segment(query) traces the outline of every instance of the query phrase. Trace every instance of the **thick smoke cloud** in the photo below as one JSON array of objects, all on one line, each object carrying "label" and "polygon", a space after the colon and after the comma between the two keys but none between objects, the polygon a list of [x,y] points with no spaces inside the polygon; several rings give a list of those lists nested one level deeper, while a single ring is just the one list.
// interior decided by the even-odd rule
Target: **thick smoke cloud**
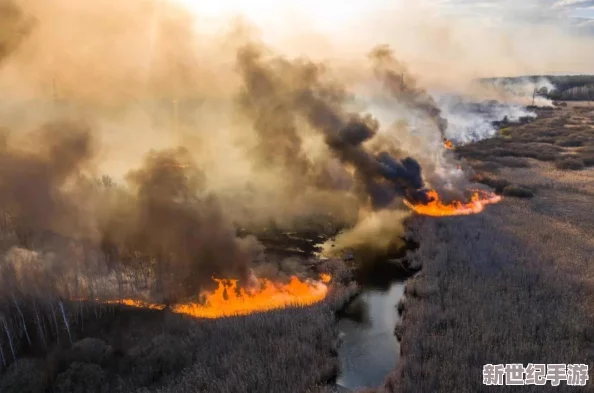
[{"label": "thick smoke cloud", "polygon": [[178,149],[149,153],[142,168],[129,173],[128,178],[136,204],[135,209],[134,226],[129,233],[124,233],[123,237],[131,247],[128,252],[143,252],[149,257],[156,258],[157,272],[156,292],[162,292],[168,297],[173,296],[186,297],[196,293],[197,288],[203,288],[213,277],[236,278],[246,282],[253,256],[250,251],[257,250],[255,241],[249,238],[241,240],[236,237],[235,229],[225,215],[224,210],[216,197],[205,192],[205,174],[196,167],[186,149]]},{"label": "thick smoke cloud", "polygon": [[487,100],[480,102],[476,102],[462,96],[444,94],[440,94],[435,98],[443,112],[448,118],[449,126],[446,135],[448,139],[453,141],[457,144],[464,144],[492,137],[496,135],[497,129],[494,125],[495,122],[502,121],[517,122],[524,118],[535,118],[536,114],[528,109],[524,106],[518,104],[514,104],[512,100],[500,102],[495,100]]},{"label": "thick smoke cloud", "polygon": [[[261,251],[255,239],[236,237],[235,229],[261,230],[272,225],[293,229],[312,216],[322,216],[322,224],[359,224],[370,243],[377,233],[390,230],[391,237],[400,235],[401,225],[383,225],[385,220],[401,220],[404,213],[393,213],[402,198],[421,202],[425,200],[424,186],[447,188],[465,174],[450,175],[456,161],[426,141],[436,139],[439,144],[448,123],[427,91],[425,81],[405,67],[387,47],[379,47],[366,57],[371,45],[357,46],[353,53],[329,47],[328,55],[344,55],[344,61],[307,60],[307,56],[288,57],[299,42],[268,54],[265,43],[251,31],[245,39],[225,19],[223,33],[203,30],[199,17],[174,2],[145,0],[85,2],[74,0],[23,0],[16,3],[3,1],[0,10],[0,89],[11,93],[0,96],[0,125],[12,130],[0,143],[0,202],[3,230],[0,254],[5,268],[24,278],[12,281],[39,286],[40,277],[50,277],[42,287],[66,297],[94,297],[133,296],[171,302],[195,295],[212,284],[211,277],[237,278],[246,283]],[[388,99],[387,111],[396,123],[410,113],[427,122],[416,126],[432,138],[418,138],[412,126],[382,122],[356,105],[355,84],[379,88]],[[34,267],[31,280],[25,280],[26,266]],[[355,237],[346,235],[344,244],[351,244]]]},{"label": "thick smoke cloud", "polygon": [[[18,138],[7,131],[0,141],[0,205],[6,211],[10,212],[11,219],[18,223],[18,233],[24,246],[29,246],[27,234],[43,231],[52,231],[75,237],[76,230],[83,230],[79,219],[83,212],[79,210],[75,199],[77,195],[69,195],[65,190],[71,181],[76,181],[81,172],[90,165],[96,150],[96,141],[87,125],[75,122],[61,121],[44,125],[30,135],[31,139]],[[21,148],[12,146],[17,142]]]},{"label": "thick smoke cloud", "polygon": [[[6,255],[3,268],[24,275],[28,268],[17,261],[23,254],[12,247],[17,247],[41,251],[34,259],[42,260],[41,267],[50,277],[59,272],[74,281],[98,278],[92,275],[115,269],[133,269],[135,265],[146,263],[153,266],[154,273],[143,279],[154,278],[150,295],[169,302],[194,295],[201,289],[210,288],[212,277],[235,278],[247,282],[252,261],[260,247],[253,238],[239,239],[217,198],[205,190],[205,174],[197,168],[186,149],[155,151],[149,153],[140,169],[130,171],[125,185],[118,186],[107,178],[97,181],[92,179],[92,164],[96,150],[96,138],[88,127],[77,123],[55,122],[19,138],[6,135],[0,145],[0,203],[3,220],[3,248],[10,250]],[[78,287],[70,296],[89,297],[91,291],[97,296],[101,294],[97,289]],[[126,281],[119,277],[120,282],[113,286],[107,285],[102,288],[104,296]],[[78,255],[71,247],[89,255],[101,255],[100,261]],[[47,251],[62,259],[61,266],[57,268],[52,256]],[[16,279],[10,285],[26,284],[28,280]]]},{"label": "thick smoke cloud", "polygon": [[[355,113],[350,113],[344,109],[349,96],[342,87],[331,82],[325,77],[323,67],[309,61],[299,60],[293,62],[278,58],[266,59],[260,48],[250,45],[241,49],[237,58],[247,93],[251,97],[267,96],[267,91],[282,92],[281,100],[273,106],[291,114],[283,117],[290,119],[298,114],[314,130],[321,135],[328,151],[347,168],[353,168],[355,181],[362,187],[360,196],[364,202],[369,198],[373,206],[377,208],[389,206],[397,195],[418,198],[424,194],[417,191],[424,186],[420,166],[416,160],[410,157],[398,160],[385,151],[374,154],[364,145],[376,135],[379,125],[377,121],[369,115],[362,116]],[[288,123],[288,140],[293,141],[294,152],[286,152],[295,158],[300,155],[299,138],[294,130],[293,121]]]}]

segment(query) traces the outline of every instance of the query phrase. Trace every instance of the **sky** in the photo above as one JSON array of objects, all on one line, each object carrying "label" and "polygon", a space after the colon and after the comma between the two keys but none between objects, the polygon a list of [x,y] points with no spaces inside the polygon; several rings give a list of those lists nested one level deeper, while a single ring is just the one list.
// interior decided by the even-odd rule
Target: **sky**
[{"label": "sky", "polygon": [[407,13],[411,9],[423,9],[422,13],[427,12],[443,17],[465,18],[487,26],[503,26],[512,25],[525,27],[532,25],[538,26],[547,25],[575,34],[594,36],[594,0],[347,0],[221,0],[215,1],[193,0],[172,0],[183,4],[207,20],[210,19],[215,25],[223,15],[241,14],[269,31],[284,32],[292,21],[298,20],[301,25],[311,27],[322,32],[336,32],[347,29],[373,30],[368,23],[362,22],[376,19],[378,15],[390,15]]},{"label": "sky", "polygon": [[310,56],[317,50],[321,54],[349,51],[355,52],[379,43],[389,44],[395,47],[400,57],[421,70],[455,68],[451,71],[464,78],[496,74],[497,76],[539,73],[594,73],[594,0],[324,0],[221,0],[215,1],[193,0],[172,0],[183,4],[199,16],[201,28],[212,23],[215,27],[226,16],[240,15],[257,25],[262,37],[283,43],[282,47],[287,48],[286,42],[297,43],[297,52],[305,50]]},{"label": "sky", "polygon": [[343,22],[358,16],[383,10],[396,10],[408,3],[422,3],[446,15],[466,16],[494,21],[515,21],[523,23],[529,23],[547,21],[554,21],[570,26],[582,25],[586,21],[594,20],[594,0],[420,0],[416,1],[406,0],[352,0],[346,1],[324,0],[277,1],[267,0],[225,0],[213,1],[191,0],[176,0],[188,5],[201,13],[217,17],[226,12],[240,11],[255,19],[270,21],[282,15],[289,16],[296,12],[313,15],[316,23],[318,18],[322,18],[331,25]]},{"label": "sky", "polygon": [[594,34],[594,0],[523,0],[519,1],[509,0],[428,0],[435,3],[445,14],[464,15],[493,21],[523,23],[552,23],[557,24],[561,27],[575,30],[577,32],[588,34]]}]

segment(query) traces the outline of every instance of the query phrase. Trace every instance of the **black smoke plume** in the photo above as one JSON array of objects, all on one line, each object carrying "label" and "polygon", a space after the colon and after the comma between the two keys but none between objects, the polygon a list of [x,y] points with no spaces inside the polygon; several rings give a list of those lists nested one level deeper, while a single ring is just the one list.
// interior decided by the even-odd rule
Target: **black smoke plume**
[{"label": "black smoke plume", "polygon": [[79,224],[83,215],[74,199],[75,195],[69,194],[65,190],[69,182],[74,181],[89,165],[96,152],[96,143],[89,127],[83,123],[68,121],[58,121],[44,125],[38,130],[30,134],[30,138],[19,140],[19,146],[13,146],[11,132],[6,132],[0,143],[0,204],[7,218],[16,224],[16,233],[21,246],[28,247],[34,233],[45,232],[54,232],[69,236],[73,236],[82,229]]},{"label": "black smoke plume", "polygon": [[[49,277],[60,276],[54,282],[57,295],[84,298],[99,296],[134,296],[138,287],[144,287],[151,298],[169,301],[190,297],[213,286],[212,277],[235,278],[247,283],[253,257],[260,249],[254,238],[238,238],[219,201],[205,189],[205,174],[195,165],[187,149],[175,149],[149,152],[140,169],[130,171],[124,184],[118,185],[107,178],[98,181],[93,178],[93,160],[97,151],[96,138],[88,126],[75,122],[62,121],[52,123],[20,138],[7,134],[0,141],[0,186],[1,248],[5,251],[0,270],[16,272],[16,276],[27,278],[28,267],[36,266]],[[21,251],[9,251],[13,247],[32,251],[39,264],[23,265]],[[28,280],[15,278],[10,285],[14,291],[27,290]],[[139,272],[145,269],[146,276],[125,279],[125,271]],[[116,275],[116,282],[99,284],[100,277]],[[85,282],[84,286],[74,285],[81,280]],[[62,287],[63,280],[71,282]]]},{"label": "black smoke plume", "polygon": [[259,66],[260,50],[255,44],[240,49],[238,56],[239,69],[243,82],[243,88],[238,96],[239,110],[250,119],[257,137],[256,147],[250,156],[257,168],[283,170],[286,176],[290,177],[289,188],[290,192],[298,192],[309,185],[318,189],[331,190],[344,189],[346,173],[343,168],[332,167],[328,162],[314,162],[309,159],[304,151],[303,134],[299,129],[304,123],[295,110],[294,98],[290,87],[284,83],[294,76],[295,69],[290,62],[277,58],[272,61],[268,68]]},{"label": "black smoke plume", "polygon": [[143,167],[128,174],[127,178],[135,203],[133,225],[114,239],[124,240],[122,249],[130,254],[139,253],[155,260],[156,293],[163,295],[166,301],[175,300],[194,295],[212,284],[212,278],[236,278],[244,282],[248,279],[253,250],[257,250],[257,242],[253,238],[240,239],[235,236],[235,229],[227,218],[221,205],[216,197],[205,191],[205,174],[197,168],[187,150],[179,148],[152,152],[147,155]]},{"label": "black smoke plume", "polygon": [[[378,122],[370,115],[362,116],[345,110],[345,104],[349,97],[344,89],[325,79],[324,70],[322,66],[303,60],[290,61],[280,58],[265,59],[262,49],[254,45],[247,45],[240,50],[238,56],[238,65],[243,78],[246,97],[254,97],[251,101],[257,101],[270,92],[275,92],[274,97],[279,97],[280,102],[270,103],[270,108],[281,108],[289,123],[275,129],[274,138],[278,138],[285,133],[289,133],[289,140],[293,140],[294,151],[285,153],[294,158],[300,158],[299,139],[294,127],[294,119],[298,117],[323,136],[326,147],[345,167],[354,169],[354,178],[362,201],[370,200],[373,208],[381,208],[389,206],[397,196],[404,196],[416,200],[424,198],[422,173],[420,165],[414,158],[406,157],[399,159],[384,151],[374,154],[364,144],[374,138],[379,127]],[[255,123],[257,129],[262,119],[257,116]]]}]

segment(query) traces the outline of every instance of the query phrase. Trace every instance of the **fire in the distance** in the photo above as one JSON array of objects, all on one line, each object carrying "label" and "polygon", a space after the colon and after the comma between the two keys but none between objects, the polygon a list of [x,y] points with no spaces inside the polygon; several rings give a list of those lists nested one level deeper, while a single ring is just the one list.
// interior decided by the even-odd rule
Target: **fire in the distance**
[{"label": "fire in the distance", "polygon": [[420,204],[412,203],[405,199],[404,203],[410,208],[418,214],[437,217],[444,216],[466,215],[477,214],[483,211],[486,205],[500,202],[502,197],[491,192],[480,190],[474,190],[469,202],[454,201],[450,203],[444,203],[441,198],[438,192],[434,190],[428,190],[427,195],[430,201],[428,203]]},{"label": "fire in the distance", "polygon": [[[256,279],[257,283],[248,288],[241,288],[237,280],[214,279],[218,286],[214,291],[202,293],[202,302],[189,302],[172,305],[170,309],[174,312],[200,318],[216,318],[249,314],[294,306],[302,306],[315,304],[325,299],[328,292],[328,285],[332,277],[328,274],[321,274],[318,281],[310,280],[302,280],[295,276],[291,277],[288,283],[275,282],[267,279]],[[121,304],[132,307],[160,310],[166,309],[167,305],[132,299],[122,299],[102,302],[109,304]]]}]

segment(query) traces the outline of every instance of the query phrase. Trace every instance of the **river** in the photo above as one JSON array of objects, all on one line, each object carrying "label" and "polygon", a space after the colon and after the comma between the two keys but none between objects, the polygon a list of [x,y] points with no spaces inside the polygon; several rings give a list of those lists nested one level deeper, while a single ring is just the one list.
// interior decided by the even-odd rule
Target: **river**
[{"label": "river", "polygon": [[361,286],[361,293],[339,315],[338,323],[341,340],[338,353],[341,369],[335,384],[347,389],[352,390],[368,387],[377,387],[381,385],[387,376],[394,368],[398,362],[400,349],[399,344],[394,334],[394,329],[399,319],[397,308],[398,301],[404,296],[404,288],[407,276],[399,268],[392,266],[387,262],[383,262],[387,264],[378,269],[377,266],[358,272],[356,280]]}]

